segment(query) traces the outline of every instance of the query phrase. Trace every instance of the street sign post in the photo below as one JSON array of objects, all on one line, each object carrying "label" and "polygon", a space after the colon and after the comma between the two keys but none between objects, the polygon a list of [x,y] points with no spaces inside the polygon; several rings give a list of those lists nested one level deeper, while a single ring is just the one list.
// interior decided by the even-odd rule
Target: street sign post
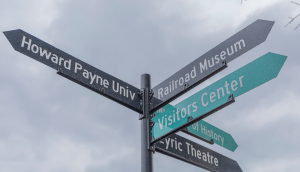
[{"label": "street sign post", "polygon": [[104,96],[125,106],[139,113],[143,113],[140,107],[140,99],[139,95],[140,89],[137,88],[100,70],[70,55],[39,39],[27,33],[22,30],[13,30],[4,32],[5,35],[15,50],[36,60],[56,70],[58,74],[63,76],[93,91]]},{"label": "street sign post", "polygon": [[165,80],[153,88],[154,96],[156,99],[152,99],[152,106],[151,113],[157,110],[176,98],[207,79],[212,76],[226,67],[226,64],[260,44],[265,41],[274,24],[274,21],[261,20],[257,20],[245,28],[212,49],[189,64]]},{"label": "street sign post", "polygon": [[184,130],[181,130],[185,133],[200,139],[212,140],[212,142],[221,146],[233,152],[235,151],[235,150],[238,146],[234,139],[233,138],[230,134],[225,132],[218,128],[202,120],[201,120],[186,128],[188,129]]},{"label": "street sign post", "polygon": [[232,96],[235,98],[248,91],[276,77],[277,76],[287,57],[282,55],[272,53],[268,53],[219,80],[207,87],[191,96],[174,106],[168,105],[170,106],[163,108],[166,110],[159,113],[155,113],[155,117],[152,118],[153,125],[152,132],[153,139],[152,144],[167,136],[183,129],[207,116],[210,111],[228,102],[228,97]]},{"label": "street sign post", "polygon": [[155,150],[160,153],[170,156],[177,159],[194,165],[213,172],[243,172],[237,162],[229,158],[211,150],[207,148],[185,138],[175,134],[173,134],[155,144]]},{"label": "street sign post", "polygon": [[[177,135],[170,135],[181,130],[191,135],[195,136],[208,140],[212,139],[214,143],[218,144],[232,151],[236,149],[237,145],[230,135],[203,121],[196,122],[234,102],[234,98],[276,77],[286,59],[286,56],[270,53],[266,54],[193,95],[173,107],[167,103],[179,96],[223,69],[227,67],[227,63],[238,57],[261,43],[265,41],[274,23],[273,21],[258,20],[245,28],[195,60],[151,90],[151,81],[149,73],[141,76],[141,90],[96,68],[66,53],[43,41],[21,30],[15,30],[3,32],[15,50],[36,60],[56,70],[58,74],[91,90],[123,105],[139,113],[141,122],[141,168],[143,172],[152,172],[153,168],[152,163],[152,152],[157,151],[214,172],[222,171],[225,172],[242,172],[237,162]],[[157,111],[154,117],[152,113],[162,107],[166,111]],[[159,142],[160,139],[166,139]]]}]

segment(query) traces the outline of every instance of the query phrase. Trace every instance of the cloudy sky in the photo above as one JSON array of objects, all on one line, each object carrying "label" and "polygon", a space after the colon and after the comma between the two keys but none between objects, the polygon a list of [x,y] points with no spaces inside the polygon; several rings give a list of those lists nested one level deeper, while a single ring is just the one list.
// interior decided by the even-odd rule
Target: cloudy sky
[{"label": "cloudy sky", "polygon": [[[155,86],[180,69],[245,27],[258,19],[276,21],[274,26],[265,42],[228,64],[229,67],[171,103],[176,104],[205,87],[268,52],[278,53],[288,57],[278,77],[237,98],[235,103],[208,117],[205,121],[231,134],[239,146],[233,153],[217,145],[211,145],[184,134],[179,134],[237,161],[244,172],[274,172],[297,171],[300,167],[300,112],[298,108],[300,104],[300,62],[298,58],[300,41],[300,28],[294,30],[300,23],[300,17],[295,19],[292,23],[284,27],[291,19],[300,13],[300,6],[285,0],[250,0],[246,1],[234,0],[157,0],[144,2],[131,0],[124,1],[92,0],[87,1],[73,0],[0,0],[0,31],[21,29],[91,65],[116,77],[140,89],[140,76],[145,73],[151,74],[152,86]],[[14,50],[3,34],[0,38],[0,79],[0,172],[92,172],[101,171],[122,172],[126,171],[137,172],[141,169],[140,123],[137,113],[123,106],[66,79],[58,75],[53,69]],[[158,153],[154,153],[154,172],[207,171],[200,168]],[[300,0],[293,0],[299,4]]]}]

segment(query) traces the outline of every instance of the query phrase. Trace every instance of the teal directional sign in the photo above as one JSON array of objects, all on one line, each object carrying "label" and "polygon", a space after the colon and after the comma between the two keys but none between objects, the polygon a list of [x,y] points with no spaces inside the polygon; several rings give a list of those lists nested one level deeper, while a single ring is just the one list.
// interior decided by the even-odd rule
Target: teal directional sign
[{"label": "teal directional sign", "polygon": [[[204,121],[205,120],[200,120],[186,128],[187,129],[181,130],[181,131],[194,137],[198,138],[203,141],[207,142],[211,144],[217,144],[231,151],[235,151],[235,150],[238,146],[234,139],[233,138],[230,134]],[[169,104],[164,107],[158,110],[156,114],[159,113],[161,113],[166,110],[165,109],[166,107],[169,108],[173,106]]]},{"label": "teal directional sign", "polygon": [[202,168],[212,172],[243,172],[241,168],[237,162],[223,155],[213,151],[205,147],[185,138],[175,134],[171,135],[161,140],[155,144],[155,150],[158,152],[177,159],[191,164]]},{"label": "teal directional sign", "polygon": [[212,139],[214,143],[219,145],[231,151],[235,151],[235,150],[238,146],[234,139],[233,138],[230,134],[225,132],[218,128],[202,120],[201,120],[188,127],[186,131],[183,131],[186,133],[193,136],[203,138],[207,140],[211,140]]},{"label": "teal directional sign", "polygon": [[153,124],[152,131],[152,135],[154,139],[151,143],[154,143],[161,139],[166,137],[171,134],[182,129],[182,127],[187,127],[191,122],[195,122],[208,112],[226,103],[231,95],[235,98],[252,89],[276,77],[277,76],[287,57],[282,55],[272,53],[268,53],[239,69],[221,79],[174,106],[169,105],[163,108],[165,111],[158,111],[152,119]]}]

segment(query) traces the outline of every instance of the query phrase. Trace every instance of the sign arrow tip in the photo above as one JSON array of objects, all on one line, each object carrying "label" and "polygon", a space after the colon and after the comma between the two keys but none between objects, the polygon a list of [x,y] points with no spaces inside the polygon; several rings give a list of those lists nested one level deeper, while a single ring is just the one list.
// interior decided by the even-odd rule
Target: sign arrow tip
[{"label": "sign arrow tip", "polygon": [[8,40],[14,49],[17,50],[15,46],[15,43],[18,42],[19,36],[21,32],[25,32],[20,29],[16,29],[16,30],[5,31],[3,32],[5,36]]}]

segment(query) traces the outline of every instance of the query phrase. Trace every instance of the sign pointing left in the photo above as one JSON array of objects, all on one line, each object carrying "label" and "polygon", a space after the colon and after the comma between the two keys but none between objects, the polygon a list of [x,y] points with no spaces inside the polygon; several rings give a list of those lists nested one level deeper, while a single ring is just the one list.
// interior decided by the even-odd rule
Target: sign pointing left
[{"label": "sign pointing left", "polygon": [[139,113],[143,111],[139,108],[140,104],[139,89],[127,83],[104,72],[74,57],[37,38],[27,33],[22,30],[13,30],[11,31],[5,31],[4,34],[7,38],[15,50],[36,60],[58,71],[58,74],[67,78],[87,88],[104,96],[129,108]]}]

